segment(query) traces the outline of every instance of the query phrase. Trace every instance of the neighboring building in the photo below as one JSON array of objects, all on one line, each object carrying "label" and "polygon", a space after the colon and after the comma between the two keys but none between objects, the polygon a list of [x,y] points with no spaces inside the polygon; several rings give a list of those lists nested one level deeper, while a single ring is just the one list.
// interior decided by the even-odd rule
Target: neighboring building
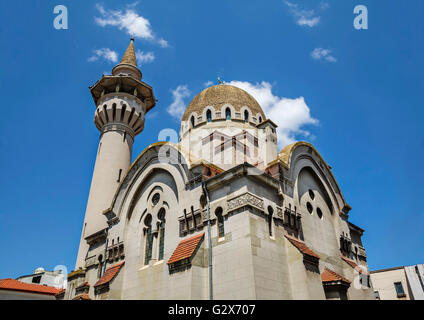
[{"label": "neighboring building", "polygon": [[28,275],[19,277],[16,280],[27,283],[37,284],[49,286],[58,288],[62,289],[67,287],[66,286],[65,276],[61,270],[51,271],[46,271],[41,267],[36,269],[32,275]]},{"label": "neighboring building", "polygon": [[374,288],[375,298],[379,300],[424,300],[424,264],[417,264],[419,265],[408,266],[404,267],[404,266],[392,268],[377,270],[371,272],[371,280]]},{"label": "neighboring building", "polygon": [[13,279],[0,279],[0,300],[54,300],[57,298],[54,296],[64,290],[61,289],[44,285],[28,283],[23,282]]},{"label": "neighboring building", "polygon": [[[233,86],[221,84],[207,88],[197,95],[187,107],[181,121],[179,143],[159,142],[150,145],[131,164],[133,139],[144,129],[145,114],[157,104],[152,87],[141,81],[143,73],[137,68],[133,39],[120,63],[114,67],[110,76],[103,76],[90,90],[96,106],[94,122],[101,133],[83,227],[75,271],[69,273],[67,291],[57,296],[61,299],[210,299],[343,299],[375,299],[367,271],[367,257],[361,241],[363,230],[348,221],[349,207],[331,170],[314,146],[305,142],[294,143],[277,152],[276,126],[253,97],[243,90]],[[208,222],[212,225],[209,234]]]}]

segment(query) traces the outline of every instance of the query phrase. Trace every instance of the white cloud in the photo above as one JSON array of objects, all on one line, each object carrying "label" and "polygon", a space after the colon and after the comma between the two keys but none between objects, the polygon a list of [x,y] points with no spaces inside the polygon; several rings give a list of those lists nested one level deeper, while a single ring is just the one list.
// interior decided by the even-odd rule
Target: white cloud
[{"label": "white cloud", "polygon": [[152,112],[153,111],[148,112],[146,115],[146,119],[150,119],[148,120],[156,118],[159,114],[157,111]]},{"label": "white cloud", "polygon": [[173,97],[173,101],[169,107],[167,108],[167,112],[172,116],[178,120],[181,120],[181,118],[186,108],[186,105],[184,99],[190,96],[192,94],[191,93],[186,85],[179,85],[176,89],[172,90],[171,90]]},{"label": "white cloud", "polygon": [[[315,10],[307,10],[300,8],[298,4],[287,1],[285,1],[285,3],[288,7],[290,12],[295,19],[296,19],[296,23],[301,26],[306,26],[313,27],[317,25],[320,21],[320,17],[316,14]],[[321,4],[321,8],[323,8],[323,4]]]},{"label": "white cloud", "polygon": [[227,84],[236,86],[248,92],[256,99],[263,109],[267,117],[277,124],[278,146],[281,148],[296,141],[297,137],[303,136],[308,137],[311,135],[309,131],[305,130],[303,126],[310,125],[316,125],[320,122],[311,116],[310,109],[306,103],[304,97],[301,97],[294,99],[276,96],[272,92],[272,86],[270,83],[263,81],[260,83],[253,84],[248,82],[236,81],[232,81]]},{"label": "white cloud", "polygon": [[205,87],[209,87],[213,85],[213,82],[209,80],[209,81],[206,82],[202,85]]},{"label": "white cloud", "polygon": [[139,49],[136,53],[137,62],[141,64],[145,63],[149,63],[154,61],[155,60],[155,56],[153,52],[148,52],[144,53],[143,51],[139,51]]},{"label": "white cloud", "polygon": [[328,2],[321,2],[320,6],[321,10],[325,10],[329,8],[330,6]]},{"label": "white cloud", "polygon": [[102,58],[108,61],[116,63],[118,60],[118,56],[117,52],[112,50],[108,48],[101,48],[103,49],[94,50],[93,52],[94,54],[88,60],[89,62],[93,62],[99,60],[99,58]]},{"label": "white cloud", "polygon": [[161,47],[165,48],[169,46],[167,41],[161,38],[161,39],[158,40],[158,42]]},{"label": "white cloud", "polygon": [[124,11],[120,10],[106,10],[102,5],[98,4],[96,6],[101,16],[102,17],[95,17],[95,21],[98,25],[102,27],[109,26],[113,26],[117,27],[121,30],[123,30],[128,34],[135,37],[159,43],[159,45],[163,47],[167,47],[168,45],[167,41],[163,39],[157,39],[151,27],[149,20],[138,14],[133,8],[135,6],[131,6]]},{"label": "white cloud", "polygon": [[337,59],[332,55],[331,54],[332,51],[328,49],[320,48],[315,48],[311,53],[311,55],[312,59],[317,60],[321,60],[323,59],[329,62],[335,63],[336,61],[337,63]]}]

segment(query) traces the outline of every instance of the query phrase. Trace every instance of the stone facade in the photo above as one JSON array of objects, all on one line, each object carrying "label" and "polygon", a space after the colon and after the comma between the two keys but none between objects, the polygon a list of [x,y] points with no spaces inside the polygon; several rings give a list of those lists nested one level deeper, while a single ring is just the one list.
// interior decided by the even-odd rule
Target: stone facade
[{"label": "stone facade", "polygon": [[[302,142],[291,145],[277,153],[276,125],[268,119],[253,98],[242,90],[222,84],[213,94],[201,93],[209,98],[206,105],[198,105],[203,99],[194,99],[181,124],[179,144],[160,142],[149,145],[123,173],[119,182],[108,186],[107,194],[101,189],[101,200],[96,201],[97,188],[106,188],[93,183],[87,208],[88,215],[96,227],[82,237],[76,271],[68,275],[68,286],[64,299],[74,299],[81,285],[92,299],[210,299],[235,299],[373,299],[373,290],[368,278],[367,269],[365,250],[360,242],[363,230],[347,221],[350,210],[330,169],[312,145]],[[201,233],[205,234],[188,255],[170,261],[170,257],[189,243],[191,238]],[[350,281],[343,288],[335,281],[326,281],[321,277],[326,268]],[[130,149],[117,150],[115,156],[126,160],[131,153]],[[238,96],[241,101],[254,101],[252,105],[230,105]],[[102,165],[111,162],[112,155],[103,155]],[[148,111],[141,100],[140,110]],[[117,264],[124,261],[123,265],[115,272]],[[98,206],[97,210],[88,212],[90,207]]]}]

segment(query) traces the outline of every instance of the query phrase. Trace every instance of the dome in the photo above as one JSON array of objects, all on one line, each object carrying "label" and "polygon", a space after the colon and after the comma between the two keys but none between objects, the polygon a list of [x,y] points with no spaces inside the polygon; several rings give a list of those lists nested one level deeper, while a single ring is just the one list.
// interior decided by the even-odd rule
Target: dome
[{"label": "dome", "polygon": [[44,273],[45,271],[45,269],[41,267],[37,268],[34,272],[34,274]]},{"label": "dome", "polygon": [[240,112],[243,106],[247,106],[251,111],[253,116],[255,116],[259,113],[263,119],[266,119],[264,112],[257,101],[247,92],[235,86],[223,84],[219,84],[205,89],[196,96],[190,103],[183,114],[182,121],[187,121],[192,113],[192,112],[196,112],[199,117],[207,106],[212,106],[216,111],[221,110],[222,106],[226,104],[229,104],[233,106],[236,112]]}]

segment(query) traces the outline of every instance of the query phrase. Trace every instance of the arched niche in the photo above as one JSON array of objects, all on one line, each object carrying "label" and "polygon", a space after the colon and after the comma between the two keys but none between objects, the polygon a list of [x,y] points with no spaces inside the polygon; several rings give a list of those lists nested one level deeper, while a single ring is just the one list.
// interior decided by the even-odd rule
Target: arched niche
[{"label": "arched niche", "polygon": [[134,204],[137,200],[143,189],[149,182],[154,173],[158,173],[162,172],[166,175],[170,175],[169,182],[175,192],[177,199],[184,189],[187,182],[193,178],[189,168],[190,164],[186,162],[186,158],[179,148],[170,143],[162,142],[151,145],[145,149],[134,162],[119,186],[111,205],[111,211],[120,219],[126,216],[128,212],[132,212]]},{"label": "arched niche", "polygon": [[335,212],[334,205],[329,194],[328,189],[316,171],[312,167],[304,166],[299,172],[295,182],[295,202],[298,209],[301,213],[302,238],[311,248],[324,258],[327,256],[336,256],[340,255],[337,238],[337,222],[340,217]]}]

